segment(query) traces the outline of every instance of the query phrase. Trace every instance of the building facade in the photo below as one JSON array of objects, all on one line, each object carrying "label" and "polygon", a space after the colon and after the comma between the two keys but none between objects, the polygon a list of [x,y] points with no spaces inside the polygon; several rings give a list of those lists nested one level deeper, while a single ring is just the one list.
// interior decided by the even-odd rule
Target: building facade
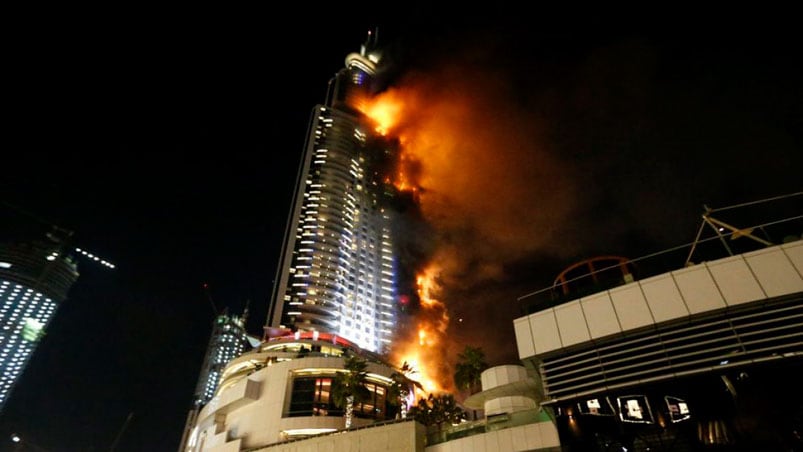
[{"label": "building facade", "polygon": [[245,330],[245,319],[241,317],[224,313],[217,316],[213,323],[210,339],[199,376],[199,378],[193,398],[193,405],[197,407],[202,406],[209,402],[213,397],[218,385],[223,368],[233,359],[237,357],[250,348],[247,332]]},{"label": "building facade", "polygon": [[68,254],[66,246],[62,242],[55,240],[26,243],[0,244],[0,412],[15,383],[23,371],[47,325],[53,317],[59,304],[65,300],[70,289],[78,277],[77,266],[72,256]]},{"label": "building facade", "polygon": [[[338,336],[324,333],[296,332],[287,336],[275,337],[230,362],[223,371],[215,396],[189,424],[178,452],[301,451],[319,452],[346,450],[363,452],[386,451],[408,452],[509,451],[532,451],[555,452],[561,449],[554,417],[540,406],[540,395],[531,371],[520,365],[504,365],[488,369],[482,373],[482,391],[466,399],[466,406],[485,411],[486,418],[457,424],[425,426],[411,417],[401,418],[400,403],[391,388],[396,370],[382,361],[380,356],[360,349]],[[344,408],[335,402],[335,380],[343,374],[345,359],[355,355],[367,363],[365,383],[368,395],[354,406],[355,418],[350,428],[344,429]]]},{"label": "building facade", "polygon": [[354,426],[359,427],[394,419],[398,410],[390,396],[391,376],[395,370],[380,360],[377,355],[361,350],[353,344],[335,335],[315,332],[309,333],[296,332],[287,336],[277,337],[264,342],[258,347],[232,360],[223,370],[215,395],[199,412],[190,425],[180,450],[191,452],[212,451],[216,452],[248,450],[305,438],[324,433],[337,431],[344,428],[344,407],[336,405],[333,393],[333,382],[343,370],[346,357],[354,355],[361,357],[367,364],[365,385],[369,395],[354,407]]},{"label": "building facade", "polygon": [[803,445],[798,429],[803,418],[803,400],[797,387],[803,375],[803,239],[705,262],[570,299],[514,320],[519,357],[535,374],[544,405],[553,411],[564,450],[698,450],[712,447],[718,450],[796,450]]},{"label": "building facade", "polygon": [[371,36],[360,51],[347,56],[346,65],[331,81],[326,103],[313,109],[305,151],[302,160],[275,281],[267,322],[269,327],[336,334],[369,351],[382,352],[389,347],[395,321],[395,259],[392,233],[394,186],[385,178],[394,158],[395,147],[375,131],[376,125],[360,112],[360,104],[378,89],[376,77],[381,56]]}]

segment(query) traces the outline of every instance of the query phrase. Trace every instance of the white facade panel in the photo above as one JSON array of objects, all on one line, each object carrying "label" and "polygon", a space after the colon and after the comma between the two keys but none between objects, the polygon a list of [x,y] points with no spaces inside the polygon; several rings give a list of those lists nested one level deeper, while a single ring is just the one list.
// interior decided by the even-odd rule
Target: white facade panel
[{"label": "white facade panel", "polygon": [[512,436],[510,432],[511,429],[502,430],[498,431],[497,439],[498,445],[498,451],[510,451],[514,450],[513,447],[513,441]]},{"label": "white facade panel", "polygon": [[480,435],[476,435],[471,437],[473,444],[472,444],[474,451],[478,452],[482,452],[486,451],[484,438]]},{"label": "white facade panel", "polygon": [[569,303],[555,307],[554,309],[557,322],[563,347],[565,347],[590,340],[590,336],[587,324],[582,310],[579,301],[574,301]]},{"label": "white facade panel", "polygon": [[639,282],[655,322],[660,322],[680,318],[690,314],[671,275],[669,274],[664,274],[646,279]]},{"label": "white facade panel", "polygon": [[654,323],[650,311],[639,286],[637,282],[625,286],[614,288],[609,291],[612,302],[623,331],[641,327]]},{"label": "white facade panel", "polygon": [[732,306],[756,300],[766,298],[764,292],[745,261],[741,255],[718,260],[705,264],[708,268],[721,293],[724,297],[724,301],[730,306]]},{"label": "white facade panel", "polygon": [[484,407],[486,416],[490,416],[505,413],[509,413],[536,408],[537,404],[532,398],[524,396],[505,396],[486,401]]},{"label": "white facade panel", "polygon": [[788,294],[803,291],[803,279],[794,267],[785,253],[778,247],[773,247],[752,252],[744,255],[746,261],[758,279],[767,296],[774,297]]},{"label": "white facade panel", "polygon": [[514,328],[516,339],[519,359],[523,359],[535,355],[535,347],[528,317],[526,316],[514,320]]},{"label": "white facade panel", "polygon": [[278,445],[264,450],[274,452],[372,452],[377,451],[400,452],[406,452],[424,449],[417,444],[415,431],[417,427],[413,421],[404,423],[395,424],[363,430],[353,431],[345,435],[327,435]]},{"label": "white facade panel", "polygon": [[560,442],[558,432],[556,426],[551,422],[541,422],[537,424],[540,431],[540,435],[542,443],[542,447],[556,447],[560,446]]},{"label": "white facade panel", "polygon": [[544,311],[530,315],[529,318],[536,353],[540,354],[561,348],[562,347],[557,324],[553,309],[549,309]]},{"label": "white facade panel", "polygon": [[513,446],[511,450],[516,451],[523,451],[527,450],[527,441],[525,435],[525,429],[522,427],[518,428],[512,428],[508,429],[510,432]]},{"label": "white facade panel", "polygon": [[486,370],[481,373],[481,386],[483,390],[486,390],[495,387],[499,385],[498,378],[498,373],[492,370],[496,368],[491,368]]},{"label": "white facade panel", "polygon": [[529,424],[524,426],[524,430],[527,450],[534,450],[542,447],[542,442],[541,438],[540,431],[538,424]]},{"label": "white facade panel", "polygon": [[498,437],[498,431],[492,431],[479,436],[484,439],[485,446],[484,450],[489,451],[493,451],[504,450],[500,448]]},{"label": "white facade panel", "polygon": [[[474,439],[476,438],[471,437],[467,437],[460,440],[462,441],[461,447],[461,451],[464,452],[475,452],[474,444]],[[476,452],[482,452],[482,450],[477,450]]]},{"label": "white facade panel", "polygon": [[514,382],[526,380],[528,377],[526,368],[520,365],[502,365],[489,368],[481,372],[481,382],[483,391],[499,386]]},{"label": "white facade panel", "polygon": [[240,440],[234,440],[236,441],[231,441],[227,443],[221,444],[208,450],[211,452],[236,452],[240,451]]},{"label": "white facade panel", "polygon": [[523,366],[517,365],[505,365],[499,367],[504,367],[506,372],[508,382],[525,381],[528,377],[527,370]]},{"label": "white facade panel", "polygon": [[798,241],[785,244],[781,247],[787,255],[793,264],[797,271],[799,275],[803,276],[803,240],[798,240]]},{"label": "white facade panel", "polygon": [[725,303],[706,265],[698,265],[673,272],[675,281],[690,313],[693,314],[726,307]]},{"label": "white facade panel", "polygon": [[608,292],[607,291],[581,299],[581,304],[584,312],[591,338],[595,339],[621,332],[621,328]]}]

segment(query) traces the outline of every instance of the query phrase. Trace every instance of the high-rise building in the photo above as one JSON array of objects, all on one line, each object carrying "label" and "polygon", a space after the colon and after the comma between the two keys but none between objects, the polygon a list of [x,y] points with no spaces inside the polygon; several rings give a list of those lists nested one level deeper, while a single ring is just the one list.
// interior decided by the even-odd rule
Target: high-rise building
[{"label": "high-rise building", "polygon": [[[666,272],[662,265],[650,267],[644,259],[631,260],[611,255],[584,260],[560,273],[553,287],[522,297],[535,305],[511,324],[522,365],[499,365],[481,373],[482,391],[463,400],[464,407],[483,411],[480,419],[426,426],[427,416],[402,416],[394,397],[394,369],[375,354],[363,351],[337,335],[299,332],[270,338],[225,366],[214,398],[188,424],[179,452],[335,450],[405,452],[635,450],[800,450],[801,394],[798,388],[803,372],[803,241],[798,233],[784,238],[783,243],[717,259],[707,253],[703,260]],[[354,407],[354,426],[344,429],[343,408],[333,388],[346,371],[345,358],[354,356],[366,361],[366,397]],[[750,237],[754,228],[732,229],[728,236]],[[770,237],[777,235],[769,227],[763,231]],[[688,250],[680,250],[680,264]]]},{"label": "high-rise building", "polygon": [[314,106],[305,150],[301,164],[267,321],[268,326],[288,328],[295,331],[315,331],[339,335],[370,351],[381,352],[389,347],[395,320],[394,304],[395,290],[395,256],[391,225],[393,213],[389,206],[397,193],[386,177],[396,148],[375,131],[376,127],[360,110],[360,104],[378,90],[377,70],[381,57],[371,34],[359,52],[347,55],[346,65],[330,82],[326,104]]},{"label": "high-rise building", "polygon": [[65,300],[71,287],[78,277],[77,266],[64,243],[51,234],[50,240],[27,243],[0,244],[0,412],[13,387],[35,349],[38,340],[61,302]]},{"label": "high-rise building", "polygon": [[212,328],[212,332],[193,398],[193,406],[203,406],[212,399],[220,379],[221,371],[231,360],[237,357],[250,348],[248,336],[245,330],[245,318],[223,313],[216,317]]},{"label": "high-rise building", "polygon": [[258,340],[249,336],[245,328],[248,310],[246,309],[242,316],[231,315],[224,311],[215,317],[210,338],[199,376],[192,402],[192,406],[188,413],[179,450],[183,450],[192,427],[195,423],[201,408],[213,400],[218,388],[223,370],[233,360],[252,348],[252,345],[258,345]]}]

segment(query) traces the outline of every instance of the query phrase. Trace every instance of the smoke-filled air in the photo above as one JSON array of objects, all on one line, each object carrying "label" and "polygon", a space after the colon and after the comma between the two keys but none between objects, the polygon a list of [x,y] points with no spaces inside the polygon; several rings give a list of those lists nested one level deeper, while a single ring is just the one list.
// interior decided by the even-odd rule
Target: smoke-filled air
[{"label": "smoke-filled air", "polygon": [[[554,233],[567,220],[574,197],[570,174],[548,153],[538,124],[528,112],[518,108],[512,93],[505,90],[503,81],[486,74],[472,74],[453,66],[437,73],[411,74],[364,105],[364,112],[378,123],[377,131],[399,140],[401,152],[392,182],[415,199],[424,227],[408,228],[403,247],[416,248],[415,271],[418,305],[408,317],[402,316],[402,325],[391,357],[395,363],[409,362],[418,373],[412,376],[422,381],[427,392],[454,391],[453,367],[457,355],[466,344],[481,346],[487,353],[498,346],[493,343],[510,334],[484,329],[492,317],[505,316],[512,322],[515,296],[496,290],[491,296],[480,288],[505,281],[505,266],[535,251],[547,249]],[[515,345],[505,338],[506,355],[515,354]]]}]

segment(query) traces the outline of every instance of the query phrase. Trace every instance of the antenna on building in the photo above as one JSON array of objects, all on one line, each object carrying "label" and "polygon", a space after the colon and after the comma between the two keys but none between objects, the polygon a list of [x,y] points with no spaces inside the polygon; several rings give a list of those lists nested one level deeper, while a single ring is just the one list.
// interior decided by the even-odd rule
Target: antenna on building
[{"label": "antenna on building", "polygon": [[242,319],[243,324],[245,325],[247,321],[249,313],[249,309],[251,301],[250,299],[246,299],[246,303],[241,317]]},{"label": "antenna on building", "polygon": [[219,313],[219,312],[214,302],[210,292],[209,289],[209,284],[207,283],[203,283],[202,286],[204,293],[209,301],[214,314],[216,317]]},{"label": "antenna on building", "polygon": [[360,52],[362,56],[366,56],[376,45],[378,41],[378,27],[376,27],[372,30],[368,29],[366,40],[361,47],[361,52]]}]

